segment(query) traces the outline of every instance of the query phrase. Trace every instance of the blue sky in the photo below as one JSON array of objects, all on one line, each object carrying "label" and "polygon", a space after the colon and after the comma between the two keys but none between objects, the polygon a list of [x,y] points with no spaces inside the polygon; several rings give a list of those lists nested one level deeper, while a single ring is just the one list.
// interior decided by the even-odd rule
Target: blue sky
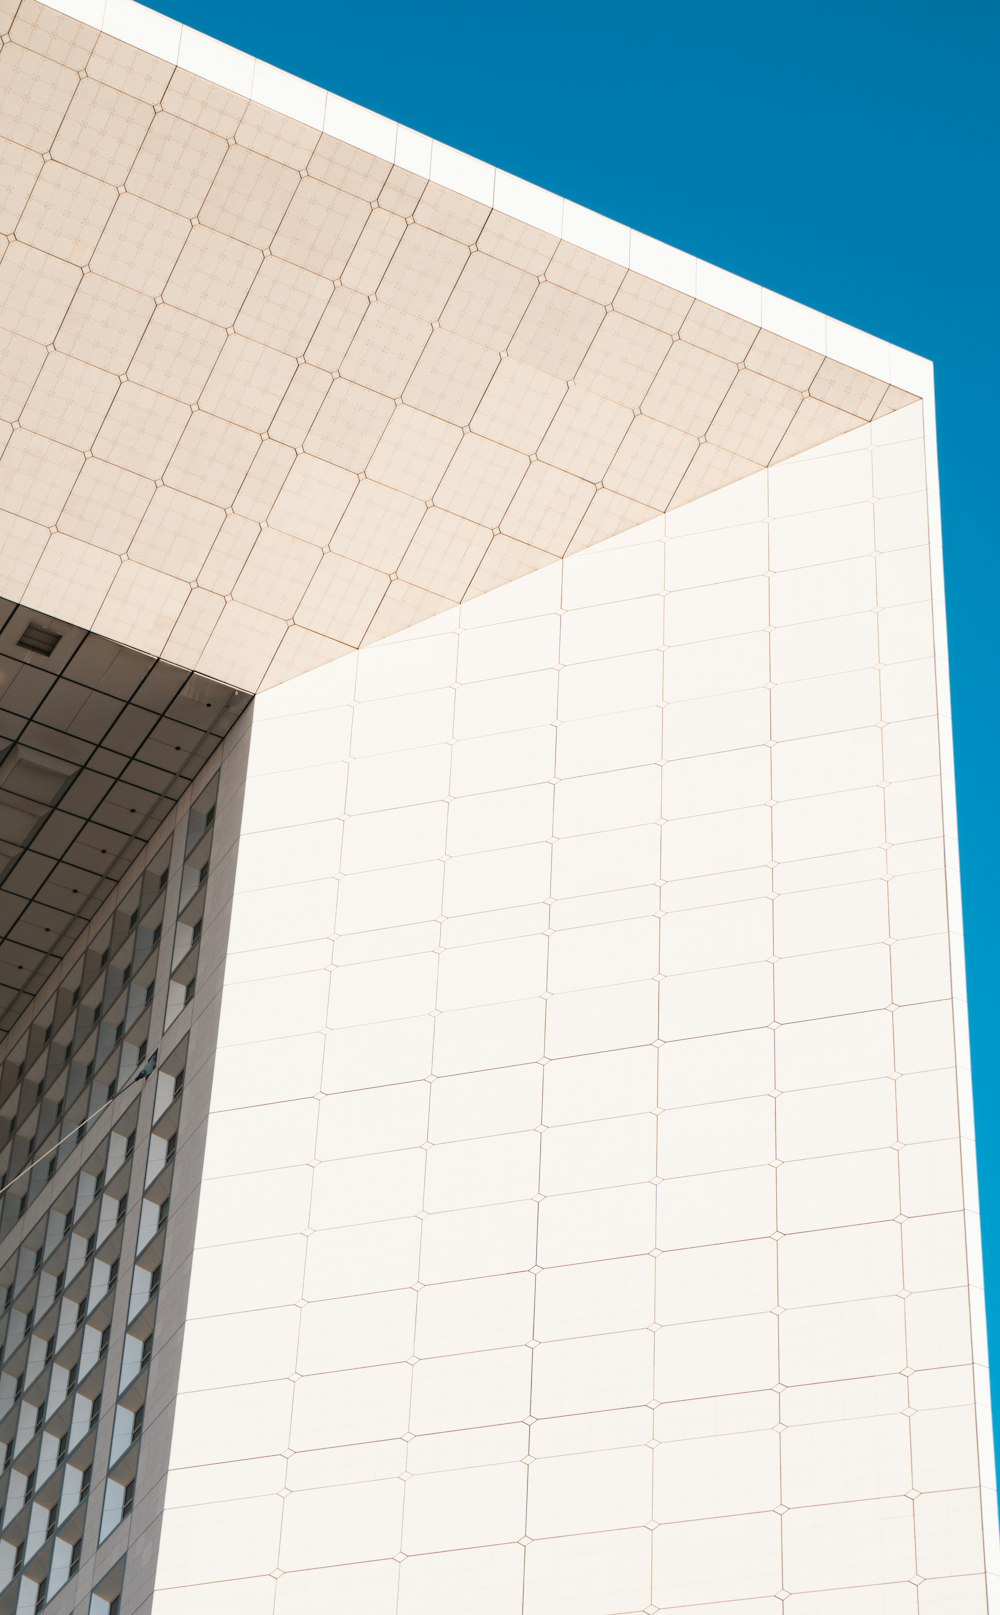
[{"label": "blue sky", "polygon": [[704,6],[645,0],[609,9],[561,0],[511,0],[485,8],[450,0],[383,0],[377,5],[255,5],[244,0],[186,0],[158,9],[303,77],[654,236],[933,359],[935,363],[966,929],[991,1340],[1000,1349],[1000,1182],[991,1167],[1000,1132],[997,1086],[1000,862],[996,857],[998,769],[995,729],[1000,548],[995,490],[999,339],[996,317],[983,317],[996,294],[999,8],[985,4],[928,5],[927,0],[843,0],[835,7],[774,0],[765,8],[727,0]]}]

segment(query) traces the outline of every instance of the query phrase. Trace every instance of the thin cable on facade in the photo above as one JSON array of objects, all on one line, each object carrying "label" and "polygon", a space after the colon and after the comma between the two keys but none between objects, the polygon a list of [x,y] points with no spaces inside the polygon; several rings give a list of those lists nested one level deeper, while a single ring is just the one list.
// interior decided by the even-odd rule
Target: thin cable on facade
[{"label": "thin cable on facade", "polygon": [[135,1084],[146,1081],[155,1070],[158,1050],[154,1052],[135,1073],[92,1114],[49,1147],[38,1154],[8,1183],[0,1188],[0,1198],[33,1171],[35,1167],[54,1153],[75,1134],[79,1136],[87,1131],[92,1123],[123,1093]]}]

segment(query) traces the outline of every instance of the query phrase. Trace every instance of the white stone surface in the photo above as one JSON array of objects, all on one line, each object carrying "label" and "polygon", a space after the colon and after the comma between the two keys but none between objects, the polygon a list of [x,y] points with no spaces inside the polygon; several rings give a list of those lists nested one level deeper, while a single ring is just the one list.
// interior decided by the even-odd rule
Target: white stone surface
[{"label": "white stone surface", "polygon": [[154,1612],[231,1607],[284,1615],[339,1606],[380,1615],[673,1612],[754,1615],[936,1615],[984,1612],[996,1533],[964,1011],[954,942],[956,885],[938,548],[919,405],[259,697],[255,713],[208,1149]]}]

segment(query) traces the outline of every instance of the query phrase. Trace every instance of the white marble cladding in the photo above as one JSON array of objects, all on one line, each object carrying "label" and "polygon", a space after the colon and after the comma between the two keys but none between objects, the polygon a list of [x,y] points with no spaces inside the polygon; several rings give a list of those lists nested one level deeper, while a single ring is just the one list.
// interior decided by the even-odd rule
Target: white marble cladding
[{"label": "white marble cladding", "polygon": [[950,815],[950,740],[940,728],[934,638],[940,627],[920,405],[912,407],[270,692],[258,699],[153,1615],[640,1615],[984,1615],[996,1534],[964,1015],[955,1014],[942,786]]}]

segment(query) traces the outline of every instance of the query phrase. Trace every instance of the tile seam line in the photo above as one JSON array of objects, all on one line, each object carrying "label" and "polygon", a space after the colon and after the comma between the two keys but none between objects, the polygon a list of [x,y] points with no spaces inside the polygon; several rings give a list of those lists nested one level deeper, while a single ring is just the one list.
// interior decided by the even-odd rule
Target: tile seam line
[{"label": "tile seam line", "polygon": [[[263,106],[473,200],[730,314],[866,373],[922,396],[932,387],[932,361],[606,217],[397,122],[131,0],[44,0],[45,7]],[[815,327],[807,336],[803,324]]]}]

